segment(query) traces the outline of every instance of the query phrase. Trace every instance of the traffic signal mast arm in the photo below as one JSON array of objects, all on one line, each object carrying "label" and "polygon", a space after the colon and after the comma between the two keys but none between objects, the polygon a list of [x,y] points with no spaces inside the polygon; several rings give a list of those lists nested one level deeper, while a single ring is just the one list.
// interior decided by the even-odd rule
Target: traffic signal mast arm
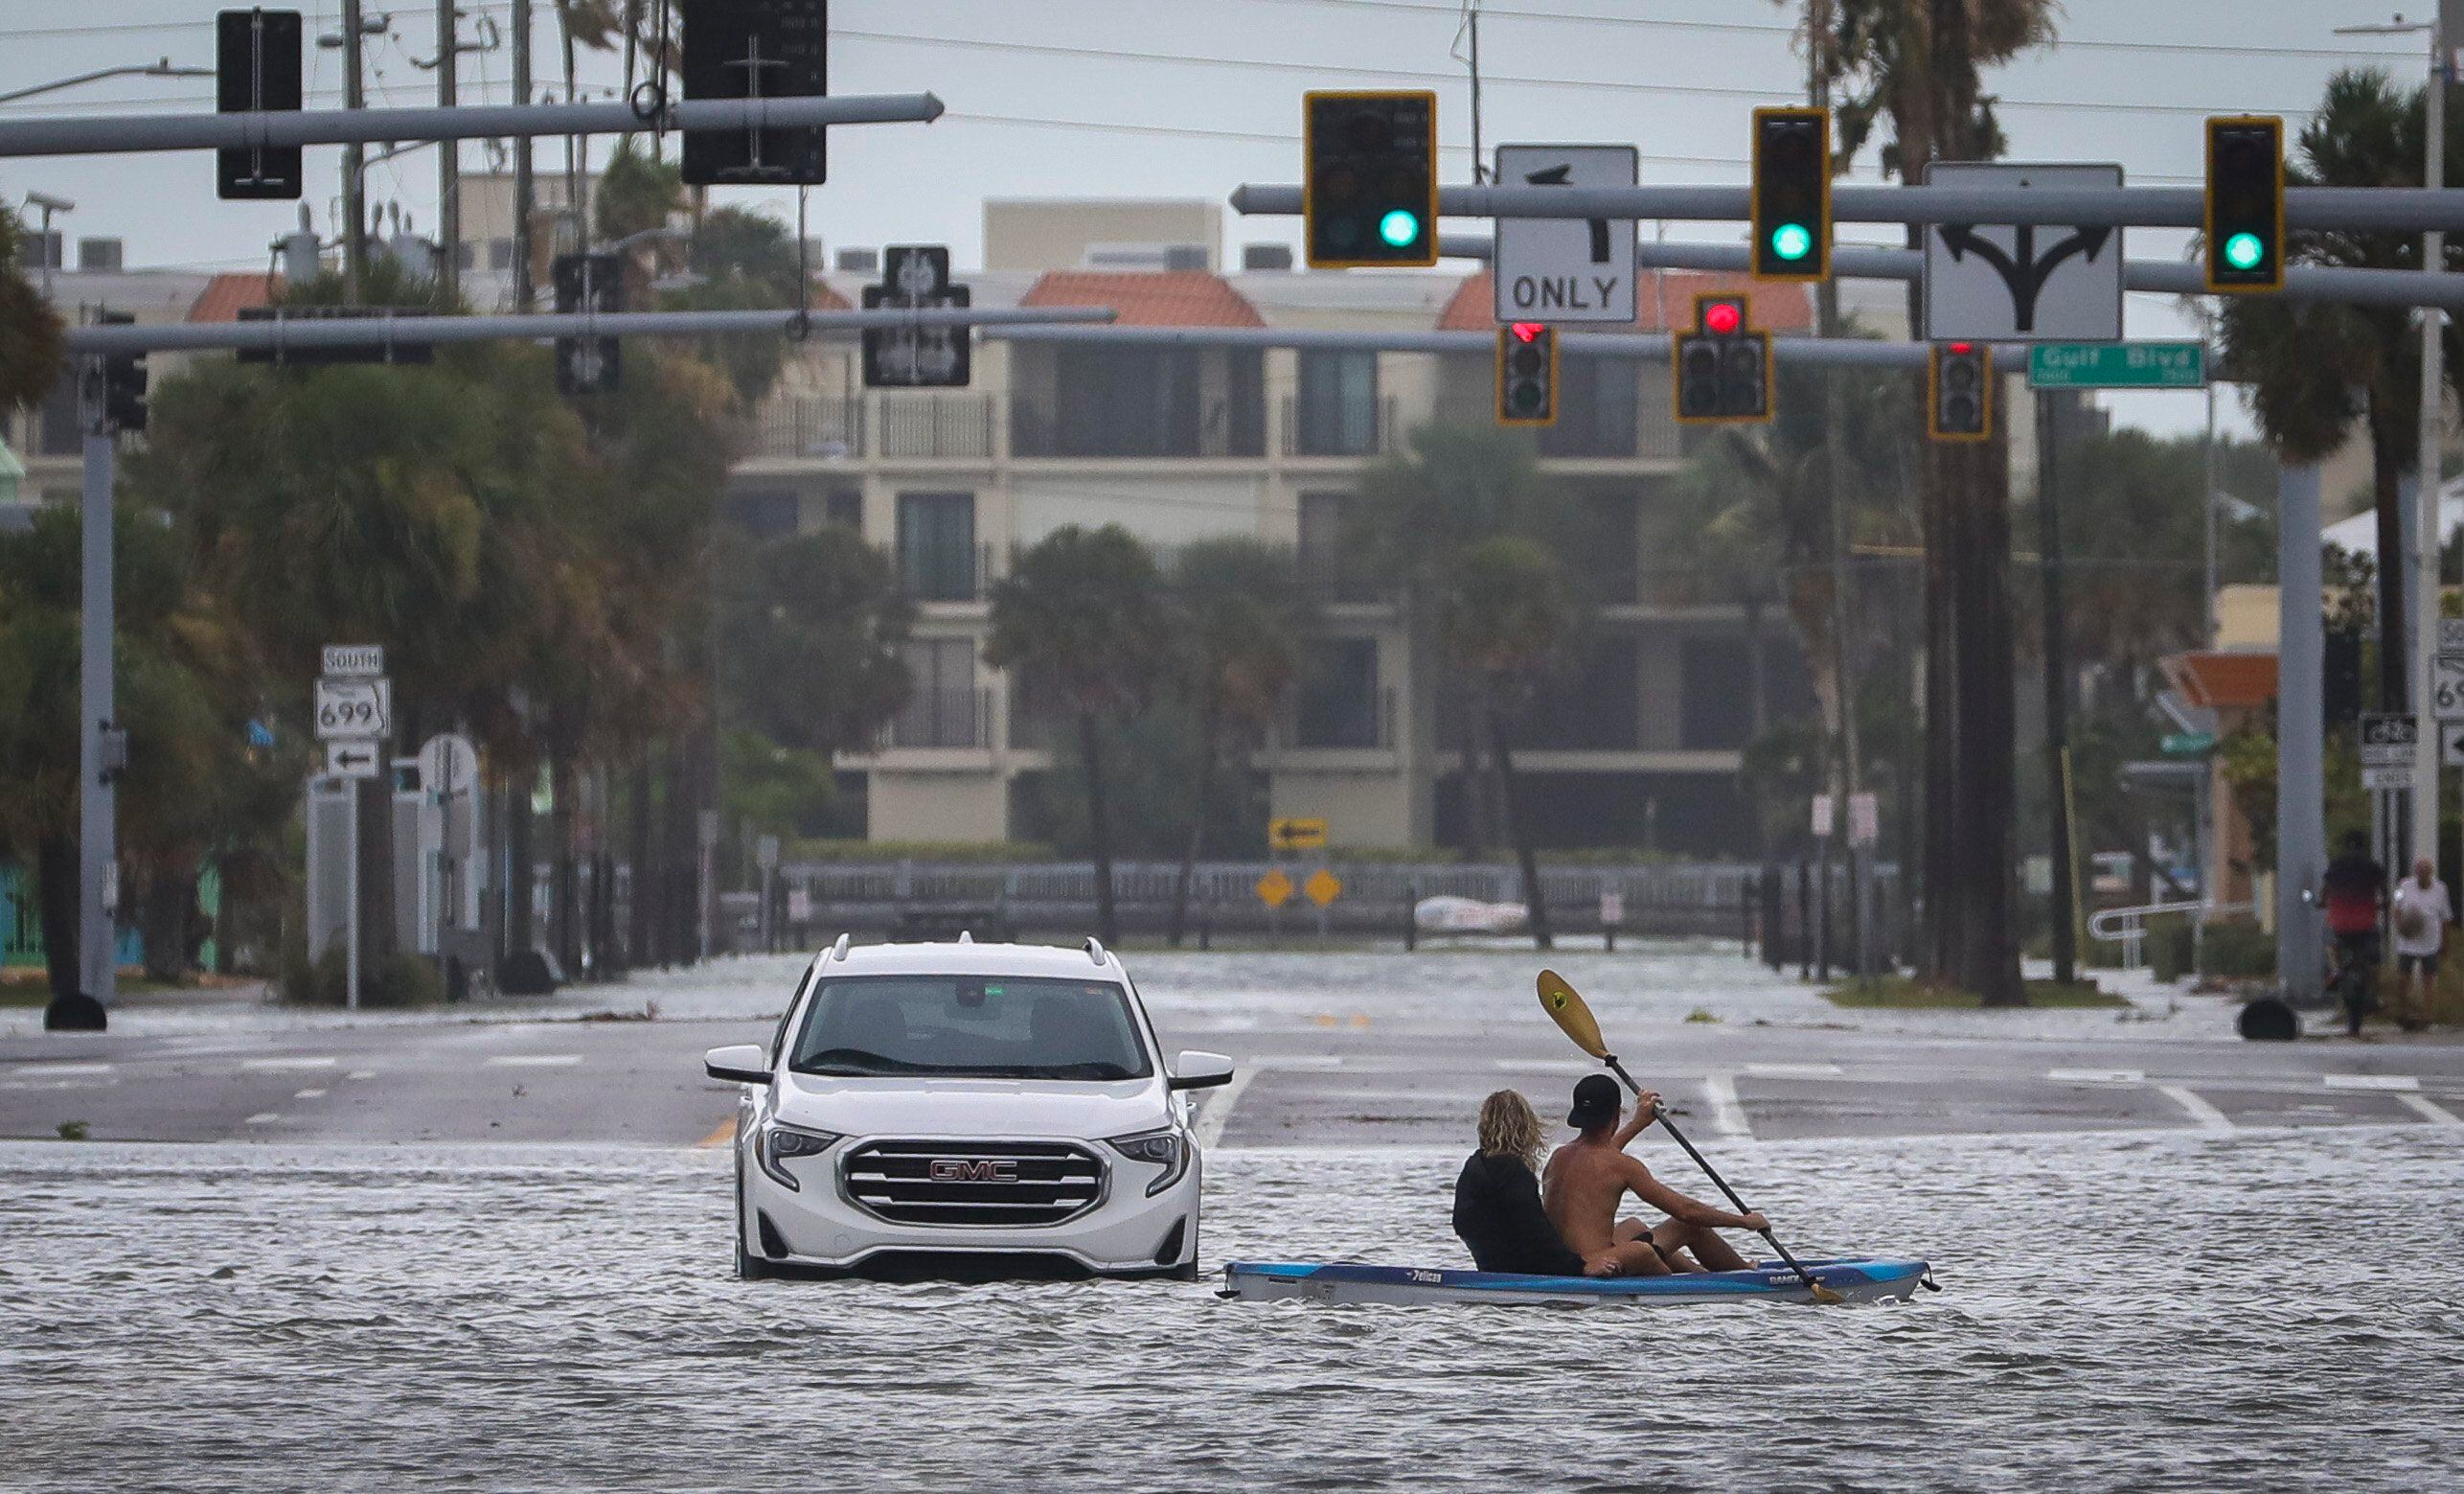
[{"label": "traffic signal mast arm", "polygon": [[721,130],[935,121],[945,111],[941,100],[929,93],[895,95],[673,101],[647,119],[627,103],[281,111],[103,118],[57,118],[0,121],[0,158],[341,144],[624,133],[650,128]]},{"label": "traffic signal mast arm", "polygon": [[[1831,194],[1834,221],[1890,223],[1967,223],[2200,228],[2205,218],[2205,194],[2199,188],[2042,189],[1917,186],[1909,187],[1836,187]],[[1437,195],[1440,217],[1493,218],[1641,218],[1745,222],[1752,217],[1748,186],[1650,186],[1620,188],[1460,186],[1442,188]],[[2285,192],[2287,228],[2339,228],[2381,232],[2464,231],[2464,189],[2299,187]],[[1251,216],[1294,216],[1301,210],[1301,188],[1282,185],[1243,185],[1228,199],[1235,211]]]}]

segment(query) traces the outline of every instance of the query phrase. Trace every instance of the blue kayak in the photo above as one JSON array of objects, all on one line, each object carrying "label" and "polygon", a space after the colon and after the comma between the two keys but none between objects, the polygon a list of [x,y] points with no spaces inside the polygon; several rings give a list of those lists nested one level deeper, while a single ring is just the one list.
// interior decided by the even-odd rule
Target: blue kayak
[{"label": "blue kayak", "polygon": [[[1529,1302],[1654,1305],[1745,1300],[1807,1303],[1812,1297],[1804,1282],[1782,1263],[1772,1260],[1745,1271],[1641,1277],[1557,1276],[1346,1263],[1227,1262],[1221,1297],[1251,1300],[1292,1299],[1321,1302],[1378,1303]],[[1848,1301],[1906,1299],[1922,1286],[1933,1287],[1927,1260],[1875,1257],[1810,1260],[1803,1263],[1817,1281]]]}]

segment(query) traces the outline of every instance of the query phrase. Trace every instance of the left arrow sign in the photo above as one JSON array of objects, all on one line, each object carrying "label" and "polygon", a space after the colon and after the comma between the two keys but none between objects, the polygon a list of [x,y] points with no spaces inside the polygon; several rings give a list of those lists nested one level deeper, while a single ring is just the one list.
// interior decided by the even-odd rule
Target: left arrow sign
[{"label": "left arrow sign", "polygon": [[331,776],[354,778],[373,778],[377,777],[380,760],[377,742],[369,740],[333,740],[327,743],[327,773]]}]

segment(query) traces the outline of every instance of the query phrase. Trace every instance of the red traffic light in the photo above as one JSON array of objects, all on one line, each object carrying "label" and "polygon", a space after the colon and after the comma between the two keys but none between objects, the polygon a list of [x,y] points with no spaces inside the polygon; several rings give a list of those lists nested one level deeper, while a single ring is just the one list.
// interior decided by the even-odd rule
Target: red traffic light
[{"label": "red traffic light", "polygon": [[1722,300],[1712,302],[1704,308],[1703,324],[1706,331],[1717,335],[1732,335],[1741,328],[1743,321],[1742,306],[1734,301]]},{"label": "red traffic light", "polygon": [[1537,341],[1545,331],[1545,324],[1519,321],[1510,324],[1512,333],[1520,342],[1529,343]]},{"label": "red traffic light", "polygon": [[1951,355],[1966,356],[1973,352],[1973,344],[1964,341],[1949,343],[1948,350]]}]

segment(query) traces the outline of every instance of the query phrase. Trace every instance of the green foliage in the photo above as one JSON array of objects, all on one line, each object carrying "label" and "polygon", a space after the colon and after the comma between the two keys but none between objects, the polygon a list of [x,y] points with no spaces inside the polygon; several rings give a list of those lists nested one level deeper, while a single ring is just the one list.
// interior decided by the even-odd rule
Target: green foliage
[{"label": "green foliage", "polygon": [[[444,980],[436,966],[417,954],[396,953],[376,962],[362,981],[361,1005],[368,1008],[427,1007],[444,1004],[447,997]],[[314,962],[308,959],[305,944],[294,940],[285,948],[277,982],[279,999],[290,1004],[340,1007],[348,1003],[348,972],[342,945],[335,944]]]},{"label": "green foliage", "polygon": [[19,225],[12,210],[0,207],[0,414],[13,407],[38,404],[55,385],[65,361],[64,332],[60,319],[22,269]]},{"label": "green foliage", "polygon": [[864,747],[907,701],[913,683],[899,653],[914,613],[889,558],[844,526],[830,525],[814,532],[758,540],[731,532],[719,543],[714,576],[719,663],[727,720],[757,729],[784,748],[820,754]]},{"label": "green foliage", "polygon": [[[698,221],[688,255],[688,268],[701,283],[663,295],[662,309],[721,310],[792,308],[799,304],[798,248],[787,229],[776,220],[748,210],[722,206],[707,213]],[[759,402],[775,383],[785,357],[785,343],[779,338],[738,336],[698,340],[695,345],[700,356],[725,373],[740,405],[747,408]]]},{"label": "green foliage", "polygon": [[832,761],[827,753],[785,747],[757,731],[740,728],[727,731],[722,738],[723,812],[731,821],[752,825],[756,831],[790,838],[823,834],[837,796]]},{"label": "green foliage", "polygon": [[686,206],[679,164],[664,161],[641,147],[640,137],[628,134],[619,137],[617,147],[593,192],[591,205],[598,239],[610,242],[667,224],[669,218]]},{"label": "green foliage", "polygon": [[1153,557],[1141,542],[1117,524],[1091,530],[1064,525],[1017,556],[1012,574],[995,585],[992,593],[985,660],[996,668],[1015,669],[1048,687],[1072,714],[1105,715],[1130,712],[1151,698],[1168,663],[1169,630],[1160,578]]},{"label": "green foliage", "polygon": [[[1166,697],[1129,716],[1106,719],[1099,727],[1104,787],[1113,827],[1113,854],[1136,859],[1179,861],[1188,851],[1200,807],[1192,793],[1193,766],[1202,748],[1200,722],[1184,701]],[[1084,747],[1074,732],[1056,741],[1054,772],[1037,778],[1020,804],[1019,829],[1032,837],[1048,839],[1064,858],[1090,855]],[[1264,778],[1228,764],[1207,804],[1203,841],[1207,856],[1229,858],[1264,856],[1266,811]]]}]

